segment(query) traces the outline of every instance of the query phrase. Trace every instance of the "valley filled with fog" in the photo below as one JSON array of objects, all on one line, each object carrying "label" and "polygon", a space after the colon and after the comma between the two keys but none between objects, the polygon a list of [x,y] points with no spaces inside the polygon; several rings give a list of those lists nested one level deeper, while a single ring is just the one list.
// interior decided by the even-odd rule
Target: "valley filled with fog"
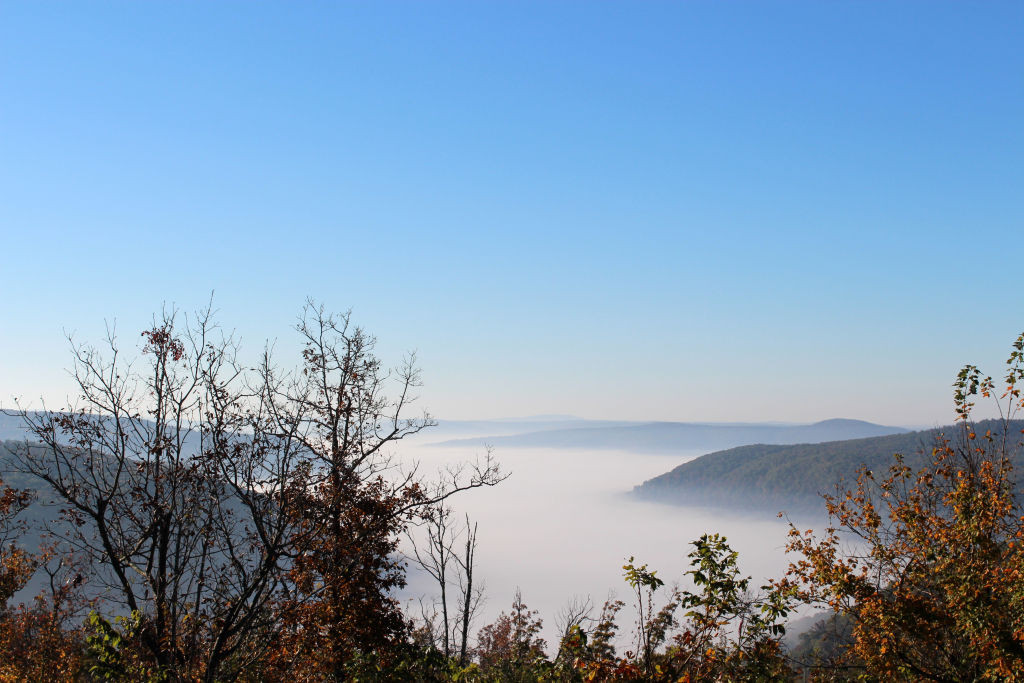
[{"label": "valley filled with fog", "polygon": [[[557,647],[556,616],[570,599],[592,599],[595,617],[611,591],[627,604],[619,618],[621,637],[629,637],[634,617],[629,586],[624,582],[622,566],[633,555],[637,564],[647,564],[669,585],[683,581],[691,542],[706,533],[721,533],[739,553],[740,568],[758,587],[765,578],[781,576],[788,562],[784,552],[787,522],[770,514],[744,513],[643,501],[629,495],[633,487],[705,452],[701,450],[681,451],[672,455],[610,450],[538,448],[494,449],[493,456],[510,477],[495,487],[466,491],[450,501],[458,521],[465,515],[478,524],[477,579],[485,582],[485,601],[475,622],[473,633],[510,608],[517,587],[525,603],[542,616],[549,649]],[[427,480],[438,470],[486,455],[484,447],[439,445],[451,432],[443,426],[402,442],[398,450],[405,465],[418,461],[420,474]],[[437,595],[435,582],[410,561],[408,586],[401,597],[412,604],[408,612],[418,614],[417,598]]]}]

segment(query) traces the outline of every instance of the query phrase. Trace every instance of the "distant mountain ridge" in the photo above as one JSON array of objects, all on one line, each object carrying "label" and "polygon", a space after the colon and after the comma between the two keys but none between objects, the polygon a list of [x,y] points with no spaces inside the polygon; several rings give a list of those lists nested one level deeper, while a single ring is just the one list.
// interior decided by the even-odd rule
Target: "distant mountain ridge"
[{"label": "distant mountain ridge", "polygon": [[[645,499],[671,503],[726,506],[730,508],[745,507],[773,507],[775,511],[813,507],[823,510],[820,494],[834,491],[838,482],[852,483],[862,465],[880,473],[887,471],[896,453],[903,455],[907,465],[916,468],[922,466],[938,436],[955,434],[956,425],[934,429],[813,444],[782,445],[756,444],[732,448],[708,454],[682,464],[668,472],[645,482],[634,489],[634,495]],[[1020,444],[1024,421],[1010,422],[1009,440],[1011,447]],[[988,430],[1001,435],[1002,422],[987,419],[974,425],[979,434]],[[1015,467],[1024,468],[1024,453],[1013,457]]]},{"label": "distant mountain ridge", "polygon": [[578,448],[596,450],[623,450],[652,453],[679,453],[696,450],[718,450],[755,443],[776,444],[815,443],[904,433],[910,430],[849,419],[832,419],[806,425],[770,424],[761,423],[743,424],[664,422],[605,424],[540,430],[517,434],[455,439],[440,442],[433,445],[449,447],[479,446],[485,443],[500,448]]},{"label": "distant mountain ridge", "polygon": [[457,420],[439,419],[437,425],[423,433],[434,438],[477,437],[482,434],[488,434],[495,438],[535,432],[592,427],[622,426],[644,424],[640,422],[602,420],[594,420],[570,416],[531,416],[516,418],[496,418],[484,420]]}]

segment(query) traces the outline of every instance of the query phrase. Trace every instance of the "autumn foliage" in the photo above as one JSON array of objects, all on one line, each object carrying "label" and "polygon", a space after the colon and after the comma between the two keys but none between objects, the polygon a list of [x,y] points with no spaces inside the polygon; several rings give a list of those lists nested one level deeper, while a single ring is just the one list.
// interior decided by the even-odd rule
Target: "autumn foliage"
[{"label": "autumn foliage", "polygon": [[[123,681],[532,681],[1007,680],[1024,679],[1024,524],[1010,457],[1023,439],[1009,427],[1023,404],[1024,335],[1015,341],[1001,392],[972,365],[954,383],[957,424],[931,448],[924,467],[910,467],[898,454],[885,474],[862,469],[854,485],[824,497],[831,524],[821,533],[791,527],[788,548],[794,559],[786,576],[759,586],[740,572],[738,555],[724,538],[711,532],[690,543],[688,571],[671,578],[631,558],[622,566],[624,594],[595,610],[589,602],[570,605],[561,617],[557,642],[544,642],[542,617],[517,593],[510,609],[469,636],[483,582],[472,580],[477,526],[448,527],[450,498],[463,490],[497,484],[503,477],[490,458],[428,481],[398,466],[389,448],[434,423],[428,415],[405,417],[420,381],[412,358],[388,372],[373,353],[375,340],[349,321],[310,304],[297,325],[303,351],[297,368],[283,371],[266,351],[255,368],[239,362],[236,341],[218,333],[208,310],[183,323],[170,311],[140,336],[140,366],[123,363],[113,336],[105,353],[87,346],[73,346],[80,401],[59,412],[20,411],[34,438],[17,451],[16,473],[33,477],[62,515],[28,548],[26,512],[37,494],[0,484],[0,681],[118,680]],[[801,604],[828,608],[848,634],[831,642],[827,657],[795,656],[783,642],[787,620]],[[398,600],[409,562],[418,560],[443,589],[439,626],[426,610],[416,618]],[[970,420],[977,397],[997,402],[1004,427],[978,432]],[[403,556],[403,535],[418,524],[430,528],[430,547]]]},{"label": "autumn foliage", "polygon": [[[237,341],[219,332],[209,308],[181,321],[177,312],[165,312],[141,337],[141,359],[126,361],[112,333],[104,348],[73,344],[73,375],[79,389],[79,401],[60,412],[17,410],[36,442],[17,448],[13,463],[21,474],[34,477],[61,508],[61,520],[46,530],[60,547],[74,549],[91,568],[83,588],[102,598],[83,625],[55,599],[18,612],[39,656],[47,637],[35,619],[46,610],[57,636],[80,634],[78,675],[98,679],[174,681],[265,680],[346,680],[369,671],[398,670],[417,655],[409,651],[412,625],[394,594],[405,582],[405,563],[397,551],[403,530],[460,490],[496,484],[502,477],[491,459],[451,471],[434,481],[422,481],[391,458],[395,442],[434,424],[428,415],[406,418],[419,380],[412,357],[391,372],[373,355],[374,339],[350,323],[348,315],[333,316],[310,303],[296,327],[304,344],[300,366],[283,371],[267,351],[256,368],[239,362]],[[46,560],[6,546],[0,584],[8,595],[15,593]],[[2,501],[13,517],[29,500],[9,491]],[[19,651],[13,641],[4,651],[12,666]],[[32,680],[30,664],[18,665],[21,677]]]},{"label": "autumn foliage", "polygon": [[27,604],[11,605],[12,599],[41,568],[51,571],[50,577],[59,582],[67,578],[59,565],[55,570],[47,566],[53,558],[53,551],[43,549],[34,553],[19,545],[18,541],[24,528],[23,522],[19,517],[33,500],[31,492],[9,488],[0,479],[0,654],[0,681],[69,681],[79,672],[82,662],[82,632],[73,623],[76,612],[76,580],[52,584],[50,593],[40,592]]},{"label": "autumn foliage", "polygon": [[[993,381],[970,365],[960,373],[954,386],[958,422],[953,432],[934,444],[930,463],[914,471],[898,456],[885,476],[863,469],[852,489],[825,497],[832,524],[823,537],[792,528],[789,549],[802,557],[792,565],[787,579],[805,601],[826,605],[852,623],[852,640],[838,663],[842,671],[860,671],[873,678],[952,681],[1015,680],[1024,675],[1024,516],[1015,495],[1016,484],[1009,454],[1021,441],[1008,422],[1021,407],[1020,383],[1024,373],[1024,335],[1016,340],[1007,368],[1004,391],[996,397]],[[1004,427],[998,432],[977,433],[970,420],[974,397],[998,399]]]}]

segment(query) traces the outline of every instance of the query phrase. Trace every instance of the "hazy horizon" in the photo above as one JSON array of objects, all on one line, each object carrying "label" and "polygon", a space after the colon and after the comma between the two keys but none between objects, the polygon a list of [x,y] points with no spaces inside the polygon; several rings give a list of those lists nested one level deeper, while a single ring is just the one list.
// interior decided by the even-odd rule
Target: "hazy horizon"
[{"label": "hazy horizon", "polygon": [[[484,580],[486,600],[475,622],[476,628],[493,621],[501,611],[509,612],[517,588],[527,606],[540,612],[549,649],[557,646],[556,619],[559,611],[571,598],[590,598],[597,614],[610,592],[626,602],[618,641],[632,641],[634,613],[628,585],[623,580],[622,565],[633,555],[638,563],[645,563],[669,584],[690,585],[684,573],[691,542],[705,533],[722,533],[740,554],[739,565],[758,587],[767,578],[778,578],[784,573],[788,560],[784,552],[787,522],[763,511],[708,509],[643,501],[627,495],[634,485],[702,454],[697,450],[677,457],[614,451],[568,451],[556,449],[509,450],[493,454],[510,478],[494,487],[466,492],[450,500],[457,521],[467,514],[478,526],[478,579]],[[397,447],[404,461],[421,463],[421,473],[429,479],[434,469],[467,461],[467,451],[424,448],[424,435]],[[409,586],[400,593],[401,598],[412,601],[411,613],[419,614],[417,599],[436,596],[436,583],[410,562]]]},{"label": "hazy horizon", "polygon": [[287,365],[297,356],[289,328],[309,295],[352,317],[380,340],[379,353],[388,365],[416,349],[423,372],[422,406],[439,415],[466,417],[570,412],[594,418],[694,421],[816,421],[842,415],[882,424],[935,425],[953,418],[950,385],[964,363],[999,372],[1008,345],[1024,327],[1014,268],[999,263],[1024,228],[1024,102],[1021,3],[649,3],[641,5],[567,3],[94,3],[3,2],[0,15],[0,224],[4,234],[6,295],[0,298],[0,401],[15,395],[60,404],[66,392],[64,329],[85,341],[101,339],[109,319],[131,347],[165,301],[192,311],[213,296],[224,327],[237,331],[252,355],[273,339]]}]

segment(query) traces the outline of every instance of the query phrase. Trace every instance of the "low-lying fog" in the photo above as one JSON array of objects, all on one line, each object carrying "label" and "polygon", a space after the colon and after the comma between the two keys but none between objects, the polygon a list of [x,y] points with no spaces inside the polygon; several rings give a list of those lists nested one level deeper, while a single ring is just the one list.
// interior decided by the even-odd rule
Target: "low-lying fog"
[{"label": "low-lying fog", "polygon": [[[509,449],[493,453],[510,478],[495,487],[463,492],[451,501],[457,516],[468,514],[479,526],[477,579],[486,582],[486,601],[472,631],[473,641],[479,627],[492,622],[501,611],[509,611],[517,586],[527,606],[540,612],[549,649],[557,647],[556,615],[571,598],[591,596],[597,613],[611,590],[630,606],[630,592],[622,577],[622,566],[630,556],[654,569],[667,584],[683,581],[691,541],[706,533],[722,533],[739,553],[740,569],[759,586],[765,578],[781,576],[788,564],[784,551],[787,523],[769,514],[756,516],[638,501],[627,495],[634,486],[702,453],[697,451],[679,456],[639,454],[626,452],[537,449]],[[403,442],[399,454],[404,461],[418,460],[424,477],[445,466],[483,456],[483,449],[434,447],[429,444],[441,440],[436,433]],[[438,594],[432,579],[410,563],[409,584],[402,597],[409,600]],[[630,633],[634,616],[625,608],[619,618],[620,632]]]}]

